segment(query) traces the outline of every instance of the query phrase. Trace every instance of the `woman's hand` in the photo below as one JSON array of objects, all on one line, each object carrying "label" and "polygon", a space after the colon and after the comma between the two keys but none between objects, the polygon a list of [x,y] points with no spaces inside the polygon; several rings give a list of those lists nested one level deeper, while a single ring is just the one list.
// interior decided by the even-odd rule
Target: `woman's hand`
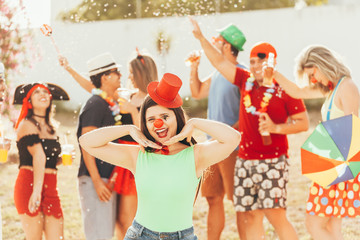
[{"label": "woman's hand", "polygon": [[36,193],[34,190],[32,194],[30,197],[28,205],[28,210],[29,208],[30,213],[35,213],[38,209],[40,207],[41,199],[41,193]]},{"label": "woman's hand", "polygon": [[157,149],[161,149],[161,146],[146,138],[146,137],[140,130],[140,129],[135,126],[134,126],[130,129],[129,134],[142,148],[141,149],[144,153],[144,148],[147,147],[149,147]]},{"label": "woman's hand", "polygon": [[190,119],[183,128],[181,132],[178,134],[174,136],[165,142],[164,141],[164,145],[171,145],[177,142],[181,141],[186,138],[186,141],[190,143],[191,143],[191,140],[194,129],[194,125],[193,123],[194,119]]},{"label": "woman's hand", "polygon": [[66,70],[70,68],[68,60],[63,56],[59,55],[58,59],[59,61],[60,66],[61,66]]}]

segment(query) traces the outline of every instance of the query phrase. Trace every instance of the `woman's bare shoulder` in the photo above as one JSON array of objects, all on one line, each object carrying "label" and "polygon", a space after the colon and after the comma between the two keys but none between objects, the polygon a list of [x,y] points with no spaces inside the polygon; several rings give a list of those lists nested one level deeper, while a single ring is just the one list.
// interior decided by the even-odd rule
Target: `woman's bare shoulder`
[{"label": "woman's bare shoulder", "polygon": [[17,139],[21,139],[23,136],[33,134],[39,134],[39,132],[38,128],[35,126],[36,125],[27,119],[24,119],[19,125],[19,126],[17,130]]}]

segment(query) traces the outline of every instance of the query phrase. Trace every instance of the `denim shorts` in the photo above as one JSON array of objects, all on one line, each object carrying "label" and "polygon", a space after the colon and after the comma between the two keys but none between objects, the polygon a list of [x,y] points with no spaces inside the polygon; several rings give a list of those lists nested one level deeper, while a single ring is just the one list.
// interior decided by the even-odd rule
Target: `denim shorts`
[{"label": "denim shorts", "polygon": [[175,232],[158,232],[152,231],[146,228],[134,220],[132,224],[128,229],[126,234],[124,240],[196,240],[198,239],[194,233],[194,229],[195,228],[191,227],[187,229]]}]

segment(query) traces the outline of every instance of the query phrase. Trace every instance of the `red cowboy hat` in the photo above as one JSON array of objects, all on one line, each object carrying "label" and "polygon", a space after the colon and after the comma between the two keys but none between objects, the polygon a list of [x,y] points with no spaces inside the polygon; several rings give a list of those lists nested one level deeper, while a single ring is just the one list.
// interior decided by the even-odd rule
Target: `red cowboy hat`
[{"label": "red cowboy hat", "polygon": [[148,84],[147,89],[148,93],[152,99],[153,100],[160,105],[169,108],[177,108],[181,106],[183,102],[182,99],[178,93],[182,85],[182,83],[181,79],[177,76],[173,74],[169,73],[165,73],[159,83],[155,81]]}]

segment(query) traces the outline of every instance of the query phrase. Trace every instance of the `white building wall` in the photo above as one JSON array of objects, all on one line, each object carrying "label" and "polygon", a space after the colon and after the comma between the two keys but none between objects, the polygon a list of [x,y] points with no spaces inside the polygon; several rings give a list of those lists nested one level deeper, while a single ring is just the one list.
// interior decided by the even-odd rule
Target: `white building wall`
[{"label": "white building wall", "polygon": [[[205,36],[209,39],[217,34],[216,29],[221,28],[231,22],[238,26],[244,33],[248,39],[244,46],[245,51],[239,54],[239,61],[248,65],[250,49],[252,45],[259,41],[267,41],[274,45],[278,53],[278,62],[277,69],[293,80],[294,59],[303,48],[310,44],[322,44],[327,46],[341,54],[353,73],[353,77],[358,84],[360,80],[360,72],[358,60],[360,55],[360,29],[358,25],[360,21],[360,4],[354,5],[332,5],[317,7],[308,7],[298,10],[291,8],[271,10],[248,11],[196,17],[199,22]],[[118,62],[123,65],[122,71],[123,75],[122,79],[125,83],[128,74],[127,63],[135,53],[135,48],[146,49],[154,58],[158,65],[160,78],[165,71],[179,75],[183,82],[183,87],[180,92],[182,96],[190,95],[188,78],[190,69],[184,65],[184,60],[190,51],[200,49],[200,45],[192,34],[192,27],[187,17],[170,17],[164,18],[121,20],[76,24],[64,23],[57,20],[52,21],[53,36],[64,56],[68,58],[71,65],[80,72],[87,72],[86,61],[92,57],[109,50]],[[76,108],[90,96],[78,86],[67,72],[58,65],[56,52],[49,39],[41,34],[40,30],[36,30],[34,40],[38,42],[42,52],[43,58],[40,62],[36,62],[34,68],[24,70],[25,78],[18,79],[19,82],[28,81],[45,81],[57,83],[69,91],[72,99],[71,106]],[[159,31],[163,31],[171,36],[171,47],[166,59],[161,58],[156,52],[156,36]],[[200,65],[200,77],[204,78],[214,70],[204,56]]]}]

